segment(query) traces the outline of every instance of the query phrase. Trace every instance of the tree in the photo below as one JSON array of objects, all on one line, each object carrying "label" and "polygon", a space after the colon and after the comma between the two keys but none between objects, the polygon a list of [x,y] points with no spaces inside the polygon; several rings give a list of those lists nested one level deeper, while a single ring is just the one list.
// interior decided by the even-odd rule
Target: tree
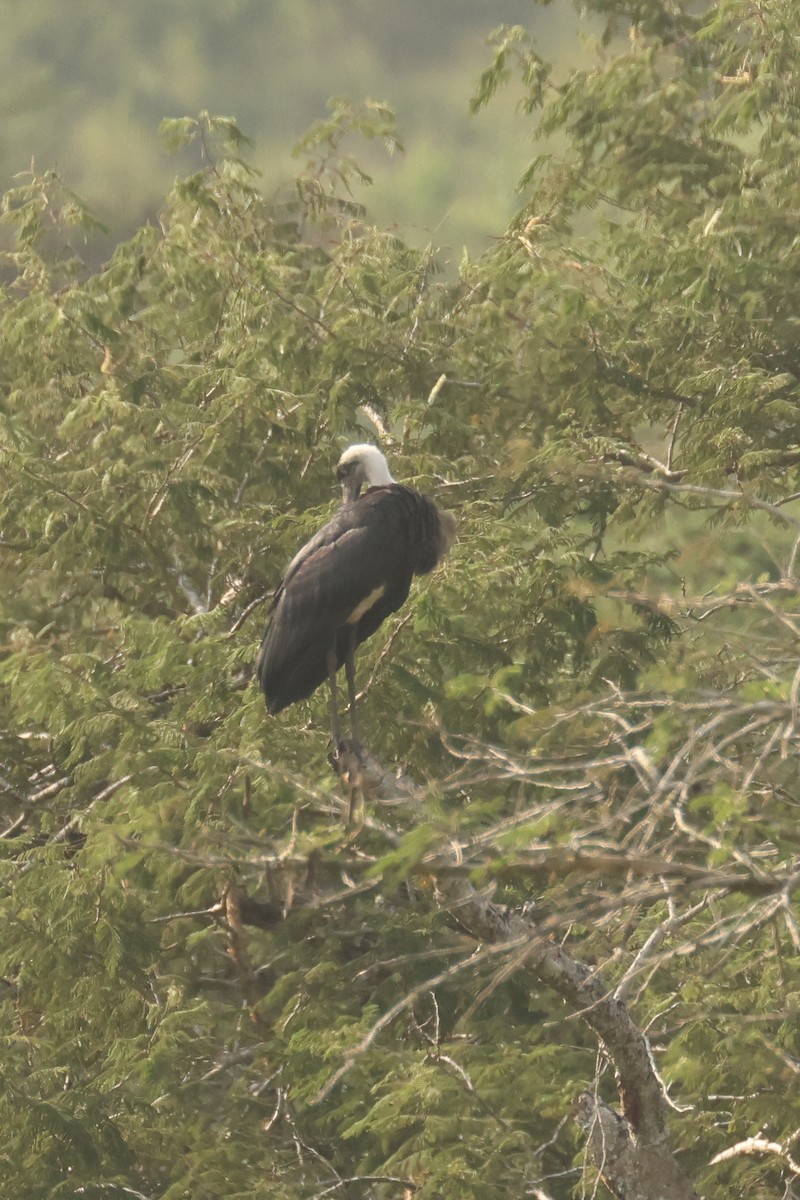
[{"label": "tree", "polygon": [[[36,178],[6,198],[20,238],[2,308],[3,552],[4,923],[5,1161],[15,1195],[494,1197],[568,1197],[576,1188],[627,1196],[796,1195],[797,956],[798,424],[794,315],[795,49],[788,5],[591,4],[634,27],[595,69],[558,81],[518,30],[504,31],[475,101],[482,104],[518,61],[530,110],[564,147],[531,167],[527,205],[495,251],[442,277],[435,259],[372,227],[347,198],[344,130],[392,136],[387,112],[342,110],[310,135],[294,202],[282,208],[264,203],[244,162],[237,126],[216,118],[171,125],[170,135],[205,139],[209,168],[175,186],[159,230],[144,228],[98,273],[86,276],[61,245],[65,224],[86,217],[54,177]],[[411,476],[459,514],[460,539],[445,566],[360,658],[368,761],[327,763],[325,695],[269,721],[249,677],[270,594],[292,553],[329,512],[330,470],[346,438],[380,438],[400,479]],[[353,788],[363,794],[359,823],[344,824]]]}]

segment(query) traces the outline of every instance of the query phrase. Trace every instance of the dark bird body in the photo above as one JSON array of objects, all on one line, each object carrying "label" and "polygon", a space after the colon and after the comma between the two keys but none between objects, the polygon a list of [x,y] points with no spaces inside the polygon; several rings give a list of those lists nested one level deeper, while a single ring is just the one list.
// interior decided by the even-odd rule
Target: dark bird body
[{"label": "dark bird body", "polygon": [[257,674],[269,711],[275,713],[311,695],[326,678],[331,682],[333,733],[338,741],[334,675],[343,664],[347,670],[352,720],[354,716],[354,652],[407,598],[413,576],[431,572],[446,552],[455,533],[455,521],[429,498],[411,488],[391,482],[381,482],[359,495],[363,481],[391,479],[384,458],[374,447],[351,447],[340,460],[339,475],[350,498],[333,518],[295,555],[277,592],[258,659]]}]

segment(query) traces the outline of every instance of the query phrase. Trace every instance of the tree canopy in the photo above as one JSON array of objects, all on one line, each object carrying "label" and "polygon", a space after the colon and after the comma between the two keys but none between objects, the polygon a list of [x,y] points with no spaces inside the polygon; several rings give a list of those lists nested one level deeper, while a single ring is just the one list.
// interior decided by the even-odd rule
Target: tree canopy
[{"label": "tree canopy", "polygon": [[[798,927],[800,434],[796,222],[800,62],[791,1],[588,0],[609,25],[592,67],[559,73],[520,27],[501,30],[472,103],[480,108],[511,75],[523,83],[530,120],[552,148],[527,170],[521,211],[492,250],[443,273],[435,248],[414,249],[351,201],[353,134],[393,141],[391,112],[342,101],[305,136],[294,192],[280,203],[262,197],[237,123],[207,115],[164,123],[168,144],[201,143],[207,165],[173,187],[156,226],[145,225],[98,270],[86,270],[75,250],[93,218],[53,172],[24,179],[3,200],[17,243],[5,257],[0,314],[0,448],[6,485],[0,509],[2,889],[3,1183],[8,1197],[347,1197],[493,1200],[497,1197],[798,1195]],[[251,678],[271,595],[295,550],[333,510],[332,466],[349,440],[380,442],[394,470],[458,515],[459,538],[444,565],[359,654],[365,763],[330,769],[325,691],[271,719]],[[358,784],[357,820],[345,819]]]}]

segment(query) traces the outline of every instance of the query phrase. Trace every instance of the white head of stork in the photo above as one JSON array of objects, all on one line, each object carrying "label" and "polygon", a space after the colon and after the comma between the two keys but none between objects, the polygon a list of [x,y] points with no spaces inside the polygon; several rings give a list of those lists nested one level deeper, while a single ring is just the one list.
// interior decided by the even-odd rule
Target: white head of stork
[{"label": "white head of stork", "polygon": [[344,503],[357,499],[364,487],[386,486],[395,482],[389,471],[386,459],[380,450],[370,444],[355,444],[348,447],[342,454],[337,465],[336,476],[342,485]]},{"label": "white head of stork", "polygon": [[353,740],[356,734],[354,653],[358,645],[376,631],[385,618],[400,607],[408,595],[413,575],[429,573],[441,561],[455,537],[455,519],[428,497],[393,480],[384,455],[373,445],[359,444],[346,448],[337,465],[337,477],[342,484],[344,503],[336,515],[295,555],[276,594],[257,662],[257,676],[270,712],[275,713],[308,696],[328,677],[331,688],[331,729],[335,747],[341,742],[336,695],[336,673],[343,664],[346,668]]}]

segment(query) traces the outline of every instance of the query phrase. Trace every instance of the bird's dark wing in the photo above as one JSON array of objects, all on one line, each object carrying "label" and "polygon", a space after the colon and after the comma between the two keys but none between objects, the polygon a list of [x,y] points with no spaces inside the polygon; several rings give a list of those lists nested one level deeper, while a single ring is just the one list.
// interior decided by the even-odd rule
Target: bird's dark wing
[{"label": "bird's dark wing", "polygon": [[341,507],[330,521],[314,534],[310,540],[298,551],[288,566],[281,585],[285,588],[300,567],[319,550],[334,543],[350,529],[352,524],[351,503]]},{"label": "bird's dark wing", "polygon": [[382,620],[405,601],[416,565],[409,537],[409,490],[395,485],[372,489],[344,508],[296,555],[279,590],[258,659],[258,677],[270,710],[275,713],[297,700],[307,697],[327,678],[329,650],[336,648],[337,668],[343,662],[347,644],[354,630],[356,645],[376,629]]}]

